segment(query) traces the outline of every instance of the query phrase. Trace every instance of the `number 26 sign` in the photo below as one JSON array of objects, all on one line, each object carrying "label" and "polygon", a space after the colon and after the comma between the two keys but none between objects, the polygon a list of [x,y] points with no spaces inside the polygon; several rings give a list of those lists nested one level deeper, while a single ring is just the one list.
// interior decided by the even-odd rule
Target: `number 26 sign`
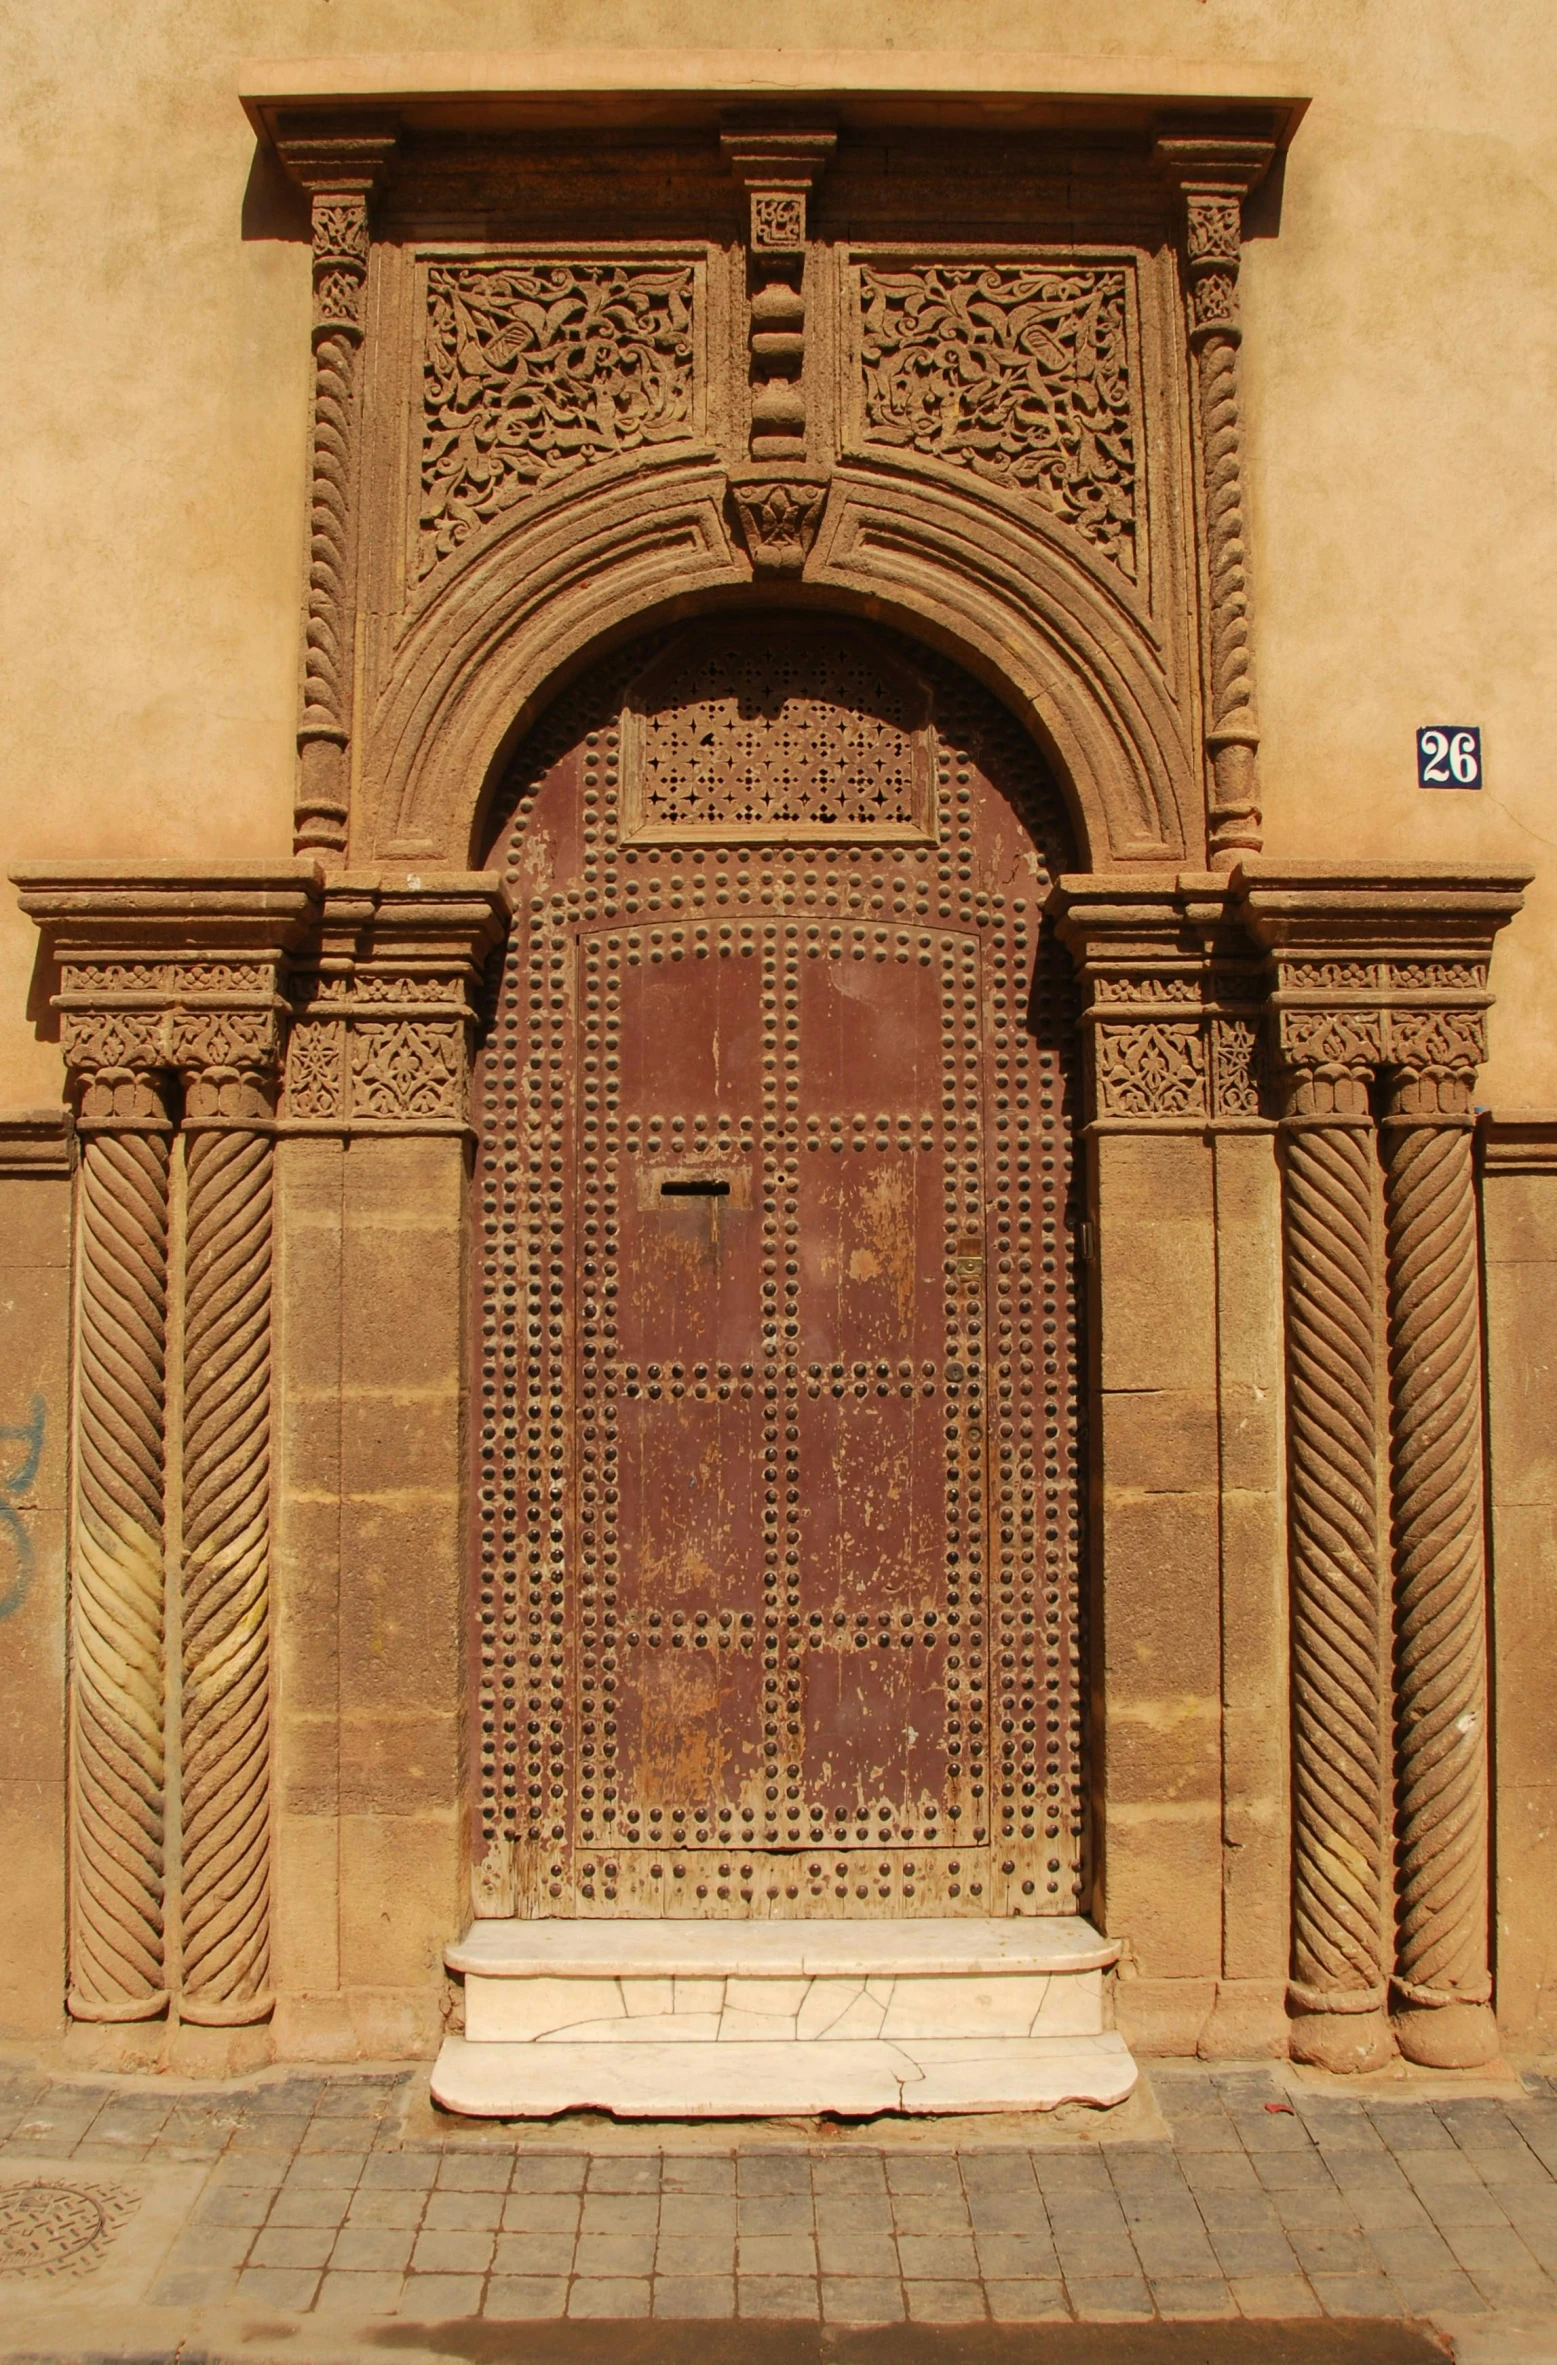
[{"label": "number 26 sign", "polygon": [[1443,725],[1418,728],[1416,735],[1418,785],[1425,788],[1478,789],[1482,786],[1481,733],[1479,727]]}]

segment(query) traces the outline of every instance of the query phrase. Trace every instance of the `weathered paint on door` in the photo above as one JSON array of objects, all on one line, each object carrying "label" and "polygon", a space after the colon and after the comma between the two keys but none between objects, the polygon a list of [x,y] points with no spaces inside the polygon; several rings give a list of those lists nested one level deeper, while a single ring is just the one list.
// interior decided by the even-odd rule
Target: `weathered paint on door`
[{"label": "weathered paint on door", "polygon": [[516,757],[494,835],[517,907],[479,1062],[475,1674],[478,1897],[527,1912],[725,1915],[1074,1911],[1081,1869],[1079,1516],[1071,1140],[1074,1045],[1066,965],[1038,917],[1066,841],[1060,798],[1013,719],[944,662],[838,619],[710,619],[608,660],[564,696]]}]

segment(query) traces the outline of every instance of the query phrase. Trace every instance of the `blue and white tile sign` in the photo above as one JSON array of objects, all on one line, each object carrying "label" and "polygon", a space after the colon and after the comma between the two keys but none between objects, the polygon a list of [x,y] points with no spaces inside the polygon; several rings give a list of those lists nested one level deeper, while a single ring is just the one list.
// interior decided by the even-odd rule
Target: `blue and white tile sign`
[{"label": "blue and white tile sign", "polygon": [[1482,786],[1481,733],[1479,727],[1458,725],[1421,726],[1416,733],[1418,785],[1425,788],[1478,789]]}]

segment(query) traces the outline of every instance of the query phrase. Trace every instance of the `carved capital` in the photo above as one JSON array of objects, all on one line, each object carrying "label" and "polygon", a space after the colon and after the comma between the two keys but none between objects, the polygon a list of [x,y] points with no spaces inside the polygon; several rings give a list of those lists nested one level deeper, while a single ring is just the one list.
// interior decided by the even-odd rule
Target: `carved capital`
[{"label": "carved capital", "polygon": [[509,910],[502,883],[481,874],[459,873],[390,881],[345,876],[328,887],[314,959],[294,980],[293,1022],[288,1041],[282,1117],[288,1129],[303,1131],[465,1132],[468,1125],[469,1050],[486,958],[503,933]]},{"label": "carved capital", "polygon": [[47,933],[60,978],[61,1040],[83,1126],[158,1127],[167,1125],[166,1079],[182,1076],[187,1120],[255,1124],[268,1118],[279,1066],[285,965],[316,916],[320,879],[311,866],[275,871],[264,865],[231,865],[205,878],[172,865],[126,874],[118,865],[84,864],[71,869],[17,872],[22,906]]},{"label": "carved capital", "polygon": [[756,574],[799,575],[819,531],[827,496],[827,484],[777,480],[731,484],[731,495],[743,539]]},{"label": "carved capital", "polygon": [[1180,192],[1185,214],[1185,250],[1190,286],[1192,342],[1217,333],[1235,343],[1239,336],[1237,286],[1241,247],[1241,211],[1243,198],[1263,178],[1275,156],[1275,143],[1268,139],[1228,137],[1191,132],[1167,132],[1158,138],[1153,156],[1159,167]]},{"label": "carved capital", "polygon": [[1475,1072],[1484,1058],[1489,960],[1494,934],[1520,907],[1524,876],[1472,871],[1449,875],[1425,865],[1353,870],[1250,861],[1231,881],[1255,940],[1265,948],[1277,1057],[1286,1076],[1289,1116],[1368,1119],[1372,1078],[1384,1078],[1392,1118],[1468,1125]]},{"label": "carved capital", "polygon": [[1263,983],[1218,879],[1188,873],[1163,888],[1101,876],[1061,879],[1048,907],[1075,959],[1088,998],[1082,1020],[1089,1042],[1092,1122],[1107,1131],[1167,1124],[1178,1129],[1262,1121],[1261,1031]]}]

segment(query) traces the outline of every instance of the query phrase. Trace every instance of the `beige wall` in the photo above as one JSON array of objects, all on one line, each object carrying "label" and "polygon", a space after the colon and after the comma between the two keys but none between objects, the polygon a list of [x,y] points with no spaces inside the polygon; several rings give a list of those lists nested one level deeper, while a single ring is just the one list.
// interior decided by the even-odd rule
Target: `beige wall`
[{"label": "beige wall", "polygon": [[1489,1171],[1482,1187],[1489,1368],[1491,1515],[1494,1577],[1493,1668],[1498,2008],[1501,2028],[1522,2049],[1557,2032],[1557,1760],[1551,1699],[1557,1655],[1557,1430],[1552,1411],[1557,1372],[1557,1163],[1549,1146],[1542,1171]]},{"label": "beige wall", "polygon": [[16,1145],[0,1132],[0,1517],[0,1858],[8,1907],[0,1916],[0,2039],[55,2034],[63,2023],[65,1979],[65,1498],[67,1457],[71,1191],[63,1139]]},{"label": "beige wall", "polygon": [[[1557,363],[1556,200],[1549,101],[1554,42],[1547,0],[1469,12],[1455,0],[1099,0],[1079,16],[1067,0],[898,0],[792,0],[781,33],[792,52],[816,44],[943,48],[953,23],[966,50],[1271,65],[1274,86],[1313,95],[1279,192],[1256,199],[1245,276],[1247,386],[1269,841],[1273,851],[1530,862],[1544,873],[1498,956],[1499,1005],[1486,1098],[1557,1101],[1557,1017],[1539,985],[1557,914],[1546,781],[1548,717],[1557,701],[1557,635],[1540,609],[1557,569],[1557,509],[1546,464]],[[695,47],[766,35],[722,0],[169,0],[131,12],[64,0],[0,21],[0,88],[10,120],[0,148],[0,312],[17,355],[0,466],[8,561],[0,576],[6,743],[4,854],[253,855],[286,851],[292,778],[308,384],[308,261],[294,204],[254,167],[254,139],[234,97],[240,59],[419,49],[508,51],[567,44]],[[0,1107],[54,1096],[58,1058],[24,1016],[35,934],[0,907]],[[1490,786],[1480,797],[1415,789],[1412,731],[1433,719],[1485,726]]]}]

